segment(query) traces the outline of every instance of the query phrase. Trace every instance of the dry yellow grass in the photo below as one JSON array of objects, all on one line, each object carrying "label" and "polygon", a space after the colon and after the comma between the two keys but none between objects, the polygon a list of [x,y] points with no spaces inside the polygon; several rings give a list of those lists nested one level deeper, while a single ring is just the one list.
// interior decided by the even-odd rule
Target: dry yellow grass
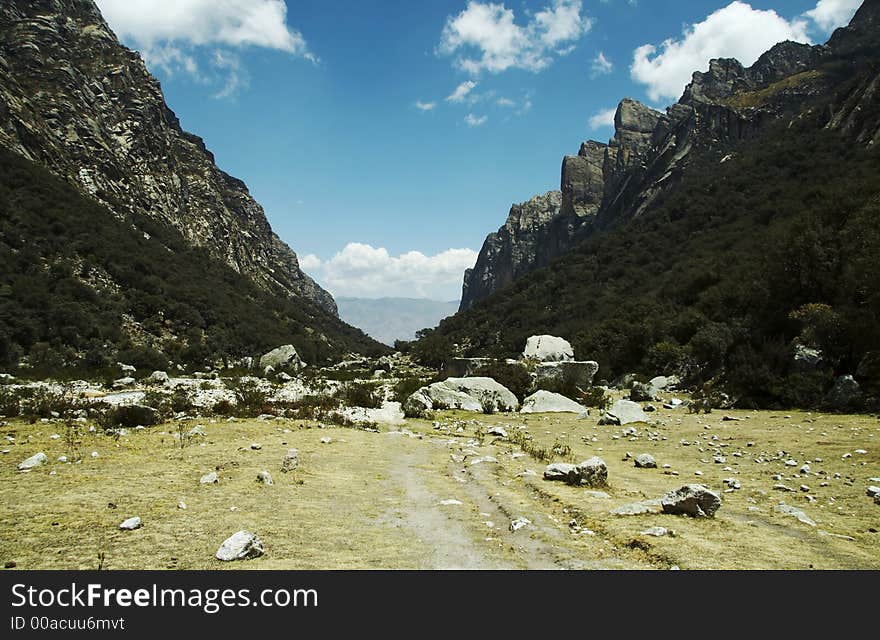
[{"label": "dry yellow grass", "polygon": [[[651,416],[667,423],[659,426],[638,425],[636,442],[620,436],[622,429],[567,415],[523,416],[444,413],[440,421],[452,428],[444,434],[427,421],[409,421],[410,435],[337,428],[320,429],[298,421],[202,422],[208,436],[182,449],[175,447],[170,426],[141,431],[119,438],[87,434],[80,465],[54,462],[65,451],[60,424],[10,423],[5,430],[16,438],[0,461],[0,561],[25,569],[94,569],[102,553],[106,569],[164,569],[567,568],[878,569],[880,564],[876,530],[880,527],[880,507],[864,494],[871,477],[880,476],[880,424],[876,418],[783,412],[727,412],[741,422],[722,422],[723,412],[702,416],[663,410]],[[481,444],[473,441],[479,425],[522,426],[542,447],[567,442],[575,462],[599,454],[609,466],[609,499],[590,497],[584,489],[544,481],[540,475],[546,463],[522,455],[518,447],[489,435]],[[721,492],[727,477],[739,479],[743,489],[725,494],[717,518],[697,520],[659,514],[624,517],[609,514],[614,507],[659,495],[694,481]],[[212,556],[224,539],[241,528],[257,532],[267,551],[260,559],[234,563],[217,562]],[[781,500],[804,510],[818,525],[812,528],[772,509]],[[52,462],[27,474],[16,471],[18,461],[43,450]],[[651,453],[665,469],[636,469],[625,453]],[[280,463],[288,447],[300,450],[300,470],[281,474]],[[652,538],[639,533],[652,525],[675,530],[675,537]],[[119,531],[118,523],[137,514],[145,525],[136,531]],[[219,485],[199,486],[199,477],[219,466]],[[533,524],[515,533],[507,529],[511,519],[527,517]],[[255,475],[264,468],[273,475],[275,486],[257,484]],[[777,472],[796,493],[774,491]],[[807,460],[812,468],[809,477],[791,478]],[[714,464],[712,441],[724,456],[727,463]],[[479,456],[492,456],[498,461],[470,464]],[[797,488],[809,484],[812,503]],[[789,457],[799,462],[795,468],[784,466]],[[519,476],[528,468],[538,476]]]}]

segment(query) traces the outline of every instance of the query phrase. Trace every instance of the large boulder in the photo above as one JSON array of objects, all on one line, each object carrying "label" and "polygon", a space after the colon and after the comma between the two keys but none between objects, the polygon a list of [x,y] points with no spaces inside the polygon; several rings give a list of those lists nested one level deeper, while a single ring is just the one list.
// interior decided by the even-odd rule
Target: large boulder
[{"label": "large boulder", "polygon": [[661,498],[661,505],[664,513],[676,515],[687,515],[693,517],[714,517],[714,515],[721,506],[721,499],[718,494],[699,484],[690,484],[668,493]]},{"label": "large boulder", "polygon": [[648,418],[641,406],[637,403],[627,400],[620,400],[613,405],[610,409],[606,411],[599,424],[612,425],[618,425],[622,426],[628,424],[641,422],[648,423]]},{"label": "large boulder", "polygon": [[861,401],[863,396],[860,386],[851,375],[845,375],[837,378],[832,388],[825,397],[825,404],[834,411],[844,411],[857,408]]},{"label": "large boulder", "polygon": [[607,466],[603,460],[596,456],[577,465],[566,463],[554,463],[547,466],[543,475],[544,479],[550,481],[558,481],[575,486],[603,487],[607,485],[608,472]]},{"label": "large boulder", "polygon": [[145,383],[150,384],[163,385],[169,383],[169,375],[164,371],[154,371],[150,376],[145,379]]},{"label": "large boulder", "polygon": [[270,366],[274,372],[285,370],[298,371],[305,366],[293,345],[283,345],[265,354],[260,358],[259,365],[260,369],[264,371]]},{"label": "large boulder", "polygon": [[815,369],[823,364],[823,354],[821,350],[808,347],[800,343],[794,344],[794,353],[793,358],[797,367],[801,369]]},{"label": "large boulder", "polygon": [[594,378],[599,369],[598,363],[594,361],[563,361],[559,362],[547,362],[537,365],[534,370],[536,384],[539,384],[544,381],[550,381],[585,389],[591,386]]},{"label": "large boulder", "polygon": [[519,403],[515,395],[508,389],[491,378],[476,377],[472,378],[450,378],[442,382],[434,383],[420,389],[414,393],[404,402],[403,409],[406,416],[419,416],[431,410],[454,409],[468,411],[483,411],[488,410],[505,412],[516,411],[519,407]]},{"label": "large boulder", "polygon": [[574,352],[570,343],[565,339],[558,337],[546,335],[528,337],[528,339],[523,353],[523,358],[546,362],[574,361]]},{"label": "large boulder", "polygon": [[581,414],[587,411],[585,407],[570,399],[562,395],[542,390],[539,390],[524,400],[522,406],[521,413],[574,413]]}]

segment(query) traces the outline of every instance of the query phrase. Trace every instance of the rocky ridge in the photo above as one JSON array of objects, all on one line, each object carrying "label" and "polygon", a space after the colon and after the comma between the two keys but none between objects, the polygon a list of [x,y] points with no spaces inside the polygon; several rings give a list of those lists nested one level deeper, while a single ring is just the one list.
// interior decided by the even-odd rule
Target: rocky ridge
[{"label": "rocky ridge", "polygon": [[0,6],[0,144],[58,174],[135,226],[139,214],[176,228],[192,246],[201,247],[266,289],[281,295],[307,297],[335,315],[336,307],[332,297],[301,271],[296,254],[273,232],[260,205],[251,197],[245,184],[219,169],[202,139],[183,130],[177,117],[166,104],[159,82],[149,73],[140,55],[121,45],[91,0],[9,0]]},{"label": "rocky ridge", "polygon": [[[827,44],[814,46],[792,42],[780,42],[747,68],[734,59],[712,59],[707,72],[696,72],[679,101],[661,113],[631,99],[622,100],[615,115],[615,134],[608,144],[594,141],[583,142],[577,155],[563,158],[560,190],[513,207],[503,228],[487,237],[474,268],[465,272],[461,312],[531,271],[544,267],[599,229],[615,226],[642,214],[664,194],[674,190],[688,166],[689,157],[695,149],[715,151],[722,162],[734,143],[757,136],[766,126],[783,118],[812,118],[825,127],[836,130],[855,143],[870,146],[880,141],[880,115],[875,107],[880,78],[876,63],[880,1],[866,0],[848,26],[837,30]],[[831,96],[821,109],[811,106],[818,96]]]}]

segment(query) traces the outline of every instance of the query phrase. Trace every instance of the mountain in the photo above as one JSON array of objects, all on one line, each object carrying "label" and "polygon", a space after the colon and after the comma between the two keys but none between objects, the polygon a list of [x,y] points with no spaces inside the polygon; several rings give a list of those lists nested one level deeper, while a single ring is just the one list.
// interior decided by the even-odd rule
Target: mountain
[{"label": "mountain", "polygon": [[176,117],[166,105],[158,82],[148,73],[139,55],[120,45],[91,0],[5,0],[0,6],[0,369],[17,369],[23,366],[40,375],[74,375],[100,371],[119,359],[144,369],[164,369],[171,363],[195,367],[234,362],[291,342],[307,362],[319,364],[357,352],[369,355],[386,353],[389,349],[338,319],[334,299],[300,270],[295,253],[273,233],[260,206],[251,198],[244,183],[220,171],[201,139],[182,130]]},{"label": "mountain", "polygon": [[[880,398],[880,231],[880,19],[880,0],[867,0],[847,28],[839,29],[825,46],[780,43],[747,69],[734,60],[713,60],[707,73],[696,73],[679,103],[660,114],[626,99],[617,111],[615,136],[609,145],[585,142],[578,157],[565,159],[559,209],[515,221],[511,228],[528,230],[528,241],[517,246],[523,232],[492,235],[468,281],[487,284],[462,304],[464,310],[424,336],[413,349],[434,354],[510,356],[520,352],[528,335],[551,333],[570,339],[579,357],[599,360],[604,379],[632,371],[646,374],[679,373],[696,385],[709,380],[723,385],[744,404],[817,404],[838,375],[851,374]],[[805,350],[819,352],[819,365],[805,368]],[[505,285],[511,271],[523,274]]]},{"label": "mountain", "polygon": [[138,213],[176,228],[189,245],[202,248],[275,295],[310,299],[335,314],[333,298],[300,269],[296,254],[273,233],[261,207],[250,195],[245,184],[221,171],[201,138],[183,130],[178,119],[165,102],[159,83],[147,70],[139,54],[121,45],[92,0],[4,0],[0,5],[0,145],[46,167],[110,209],[119,219]]},{"label": "mountain", "polygon": [[416,337],[416,332],[422,329],[436,327],[441,320],[455,313],[459,305],[458,301],[446,302],[423,299],[395,298],[370,299],[352,298],[337,298],[340,318],[353,326],[360,328],[370,336],[382,343],[392,346],[397,340],[410,341]]},{"label": "mountain", "polygon": [[[839,29],[825,47],[786,42],[776,45],[748,69],[733,59],[712,60],[708,72],[696,72],[679,102],[662,114],[628,98],[620,103],[615,116],[615,133],[609,144],[593,141],[582,143],[578,155],[563,159],[560,191],[538,197],[523,205],[514,205],[503,228],[487,237],[474,268],[465,272],[461,307],[463,311],[524,275],[546,265],[565,254],[597,230],[611,227],[641,215],[665,194],[676,189],[696,151],[753,138],[807,100],[832,94],[840,77],[872,56],[876,38],[877,0],[867,0],[847,28]],[[878,138],[876,114],[865,110],[859,100],[870,100],[876,80],[869,72],[849,100],[841,95],[838,102],[826,105],[831,111],[821,115],[829,120],[821,124],[838,129],[860,144],[875,144]]]}]

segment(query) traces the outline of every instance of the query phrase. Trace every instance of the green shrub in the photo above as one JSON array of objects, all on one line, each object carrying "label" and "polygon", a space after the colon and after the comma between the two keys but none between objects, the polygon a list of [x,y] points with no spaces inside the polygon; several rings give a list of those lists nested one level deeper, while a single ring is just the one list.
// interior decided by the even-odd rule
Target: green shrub
[{"label": "green shrub", "polygon": [[20,405],[19,393],[17,391],[0,386],[0,415],[9,418],[13,418],[19,416],[21,410]]},{"label": "green shrub", "polygon": [[344,404],[348,406],[374,409],[382,407],[383,397],[379,390],[379,383],[349,382],[340,387],[336,394],[337,398]]},{"label": "green shrub", "polygon": [[517,398],[521,402],[529,395],[533,385],[533,380],[528,370],[524,365],[518,364],[511,364],[501,361],[495,361],[477,369],[474,373],[474,376],[485,377],[491,378],[511,391]]}]

